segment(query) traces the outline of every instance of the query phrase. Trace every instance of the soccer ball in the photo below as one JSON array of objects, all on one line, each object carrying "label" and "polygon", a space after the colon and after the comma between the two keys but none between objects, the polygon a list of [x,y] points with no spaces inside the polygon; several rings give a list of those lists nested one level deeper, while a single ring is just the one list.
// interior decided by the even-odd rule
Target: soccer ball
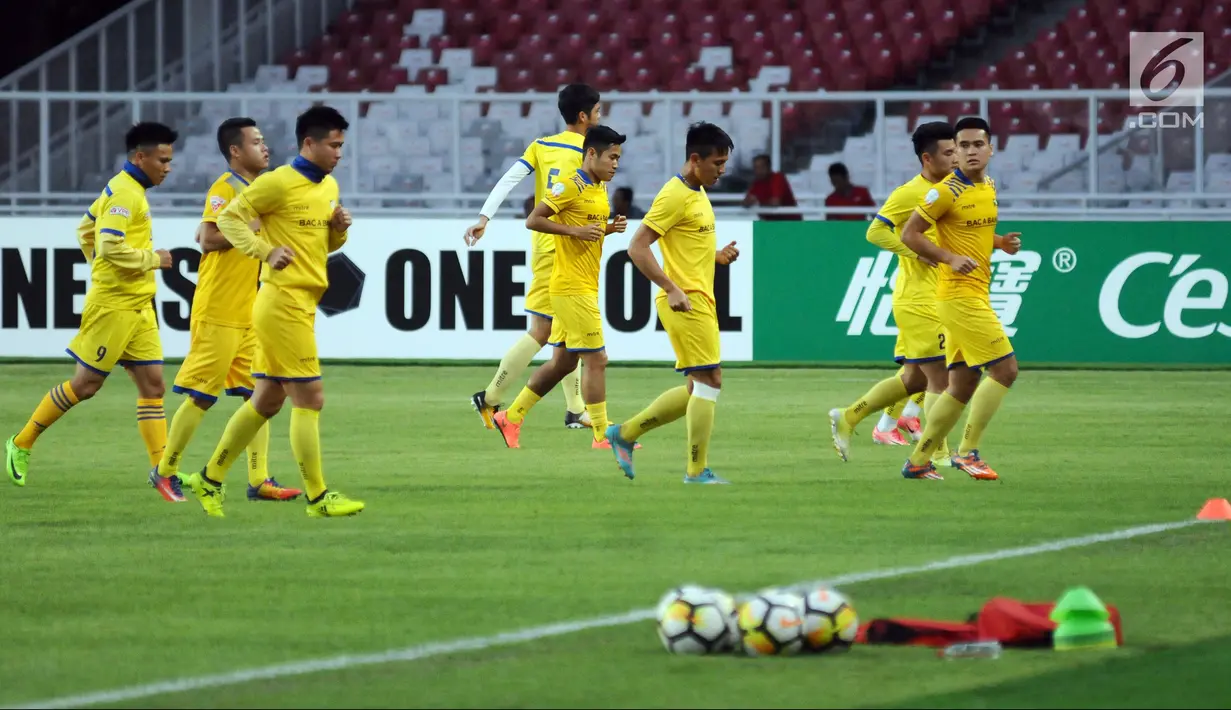
[{"label": "soccer ball", "polygon": [[857,614],[847,598],[835,590],[824,587],[819,587],[808,592],[803,598],[803,642],[805,651],[813,653],[847,650],[855,640],[859,625]]},{"label": "soccer ball", "polygon": [[658,637],[668,652],[679,654],[699,655],[731,651],[739,637],[735,625],[735,607],[733,599],[723,591],[691,585],[686,585],[669,591],[660,601],[656,610]]},{"label": "soccer ball", "polygon": [[739,607],[738,622],[742,647],[745,653],[752,656],[769,655],[792,655],[798,653],[803,645],[803,599],[798,595],[783,590],[765,590],[753,596]]}]

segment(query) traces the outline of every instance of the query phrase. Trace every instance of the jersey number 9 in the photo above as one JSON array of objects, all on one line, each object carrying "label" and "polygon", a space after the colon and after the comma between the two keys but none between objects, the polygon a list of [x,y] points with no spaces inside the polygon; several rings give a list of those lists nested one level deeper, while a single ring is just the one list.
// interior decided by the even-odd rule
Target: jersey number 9
[{"label": "jersey number 9", "polygon": [[108,349],[104,346],[100,346],[96,353],[96,362],[100,362],[106,355]]}]

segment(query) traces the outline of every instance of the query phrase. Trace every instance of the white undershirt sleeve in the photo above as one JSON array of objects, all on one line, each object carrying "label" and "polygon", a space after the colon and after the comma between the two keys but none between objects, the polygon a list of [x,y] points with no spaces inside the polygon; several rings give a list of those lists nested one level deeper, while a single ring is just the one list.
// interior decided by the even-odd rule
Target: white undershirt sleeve
[{"label": "white undershirt sleeve", "polygon": [[532,173],[531,167],[524,160],[518,159],[508,170],[492,189],[487,199],[480,210],[480,214],[490,219],[494,217],[500,206],[507,198],[509,194],[521,181]]}]

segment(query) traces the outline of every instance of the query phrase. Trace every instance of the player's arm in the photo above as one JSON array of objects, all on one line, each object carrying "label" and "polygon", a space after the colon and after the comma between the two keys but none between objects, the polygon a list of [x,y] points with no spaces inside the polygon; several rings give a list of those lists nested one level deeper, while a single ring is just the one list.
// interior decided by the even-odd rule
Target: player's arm
[{"label": "player's arm", "polygon": [[262,216],[274,212],[285,201],[285,191],[279,177],[273,173],[266,173],[255,180],[236,198],[217,214],[217,228],[227,242],[249,256],[268,262],[271,254],[275,250],[274,246],[257,235],[250,225],[255,222],[259,222]]},{"label": "player's arm", "polygon": [[882,249],[896,254],[904,258],[917,258],[917,254],[908,247],[895,231],[895,226],[893,222],[881,213],[877,213],[870,223],[866,233],[866,240]]},{"label": "player's arm", "polygon": [[343,207],[340,196],[336,200],[337,204],[330,220],[330,229],[328,237],[328,253],[332,253],[342,248],[348,240],[348,231],[353,222],[349,209]]},{"label": "player's arm", "polygon": [[596,241],[606,234],[606,225],[590,224],[579,226],[564,225],[549,219],[553,215],[557,214],[574,202],[581,192],[572,178],[555,184],[552,193],[539,203],[527,218],[525,224],[528,229],[537,232],[573,238],[585,241]]},{"label": "player's arm", "polygon": [[1020,232],[1012,232],[1005,235],[994,234],[994,248],[999,249],[1009,254],[1016,254],[1021,248]]},{"label": "player's arm", "polygon": [[203,253],[230,250],[232,246],[217,228],[217,219],[219,214],[235,197],[234,188],[227,182],[223,181],[211,188],[206,197],[202,215],[202,220],[197,229],[195,239]]},{"label": "player's arm", "polygon": [[653,243],[667,234],[669,230],[677,224],[684,214],[684,205],[680,199],[670,194],[665,187],[656,197],[647,214],[643,219],[627,250],[630,259],[643,275],[667,294],[669,307],[677,311],[690,311],[691,305],[686,295],[669,277],[662,268],[650,248]]},{"label": "player's arm", "polygon": [[[152,249],[137,249],[126,243],[126,235],[130,225],[132,214],[138,209],[136,197],[130,193],[116,192],[105,200],[96,216],[94,245],[95,257],[110,263],[120,268],[136,272],[146,272],[170,266],[170,253],[160,249],[161,254]],[[162,254],[166,254],[165,260]]]},{"label": "player's arm", "polygon": [[947,263],[958,273],[968,273],[976,267],[975,262],[968,257],[956,255],[933,243],[923,233],[953,207],[955,196],[950,187],[942,183],[930,189],[902,227],[901,239],[910,249],[921,257],[936,264]]},{"label": "player's arm", "polygon": [[537,152],[534,148],[535,144],[531,143],[523,156],[511,166],[495,185],[481,208],[478,222],[467,229],[465,235],[465,240],[469,246],[473,246],[481,238],[490,219],[494,217],[500,206],[507,198],[510,192],[536,169],[537,159]]},{"label": "player's arm", "polygon": [[96,221],[93,215],[93,211],[97,206],[97,201],[86,214],[82,218],[77,228],[77,236],[80,247],[87,261],[92,261],[94,257],[95,247],[95,237]]}]

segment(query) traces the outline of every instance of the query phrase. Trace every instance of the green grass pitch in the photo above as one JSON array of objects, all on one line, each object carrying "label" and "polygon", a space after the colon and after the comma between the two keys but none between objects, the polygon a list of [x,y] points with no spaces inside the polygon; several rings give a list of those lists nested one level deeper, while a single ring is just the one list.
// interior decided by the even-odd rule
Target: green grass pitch
[{"label": "green grass pitch", "polygon": [[[561,395],[552,393],[532,412],[516,452],[480,424],[466,400],[491,377],[488,367],[328,367],[322,431],[326,476],[330,486],[368,503],[366,512],[349,520],[309,520],[301,503],[248,503],[241,469],[233,470],[225,520],[206,519],[195,502],[169,505],[146,485],[147,460],[134,423],[135,390],[122,374],[48,432],[35,448],[27,487],[0,486],[0,705],[340,655],[376,652],[646,608],[671,586],[692,581],[736,591],[900,566],[1191,517],[1207,498],[1231,496],[1226,421],[1231,372],[1024,372],[985,438],[983,452],[1004,482],[979,484],[954,471],[943,482],[905,481],[898,473],[908,449],[873,446],[866,420],[846,465],[830,449],[827,410],[851,401],[888,370],[728,369],[709,460],[731,486],[686,487],[681,482],[685,452],[683,421],[645,437],[634,483],[621,477],[608,451],[590,451],[588,432],[565,430]],[[1229,526],[1213,524],[1098,545],[844,587],[863,620],[889,615],[962,620],[995,595],[1054,601],[1068,585],[1086,584],[1123,613],[1127,646],[1100,652],[1009,651],[998,660],[943,661],[924,648],[857,647],[843,656],[785,659],[669,657],[647,621],[470,652],[159,695],[116,704],[130,707],[1223,707],[1231,693]],[[42,395],[71,372],[69,364],[7,364],[0,368],[0,434],[18,430]],[[630,416],[679,379],[667,369],[611,368],[608,408],[615,419]],[[236,403],[229,399],[209,414],[188,453],[186,471],[202,465]],[[297,482],[284,413],[273,424],[272,470],[285,483]],[[168,394],[168,419],[181,399]]]}]

